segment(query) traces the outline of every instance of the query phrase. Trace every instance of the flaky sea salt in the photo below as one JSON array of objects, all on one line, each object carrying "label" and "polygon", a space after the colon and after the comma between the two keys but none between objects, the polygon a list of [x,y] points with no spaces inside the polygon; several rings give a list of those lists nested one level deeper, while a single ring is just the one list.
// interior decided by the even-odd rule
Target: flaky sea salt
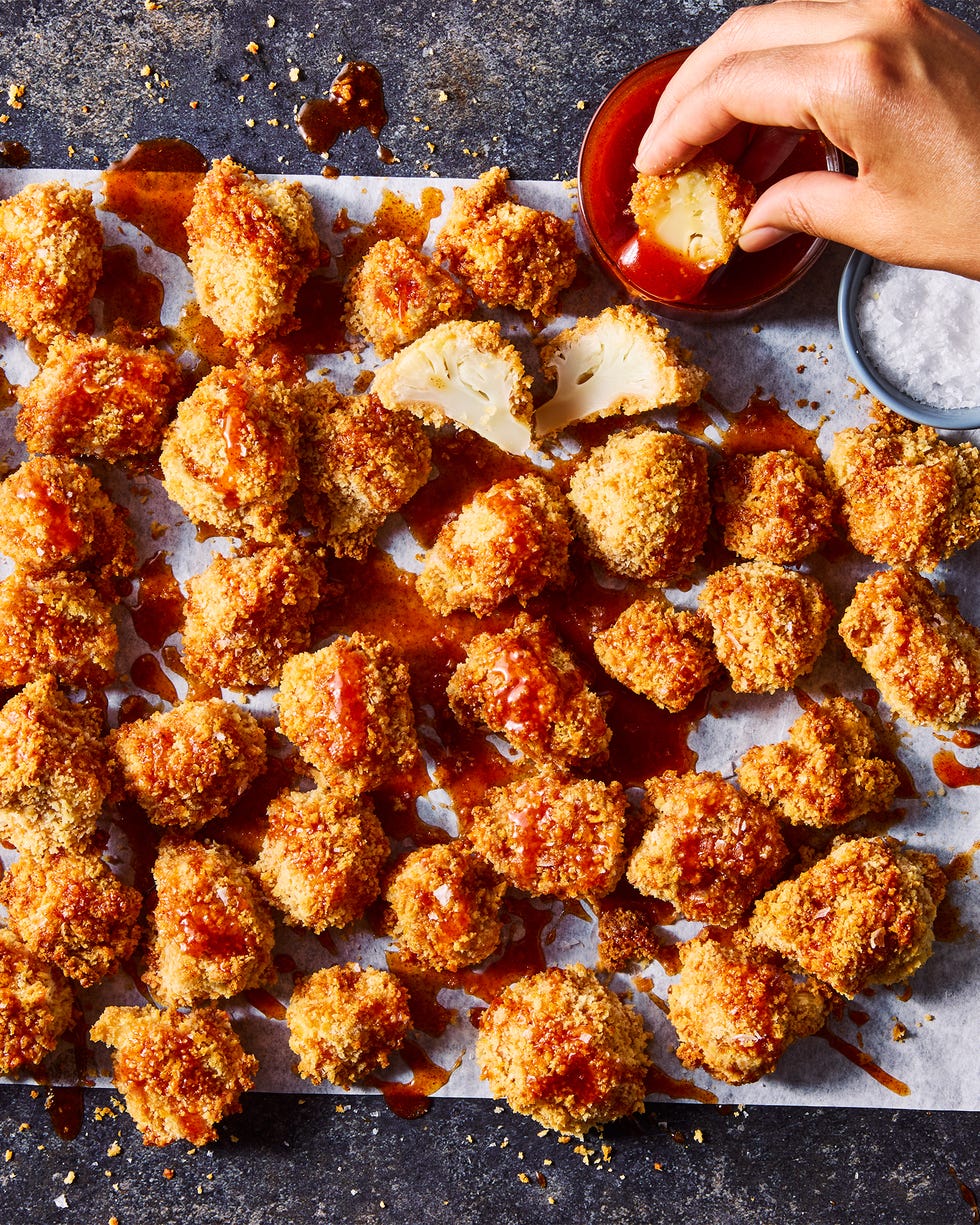
[{"label": "flaky sea salt", "polygon": [[867,359],[890,384],[921,403],[943,409],[958,409],[980,405],[980,282],[947,273],[885,264],[875,261],[860,288],[855,316]]}]

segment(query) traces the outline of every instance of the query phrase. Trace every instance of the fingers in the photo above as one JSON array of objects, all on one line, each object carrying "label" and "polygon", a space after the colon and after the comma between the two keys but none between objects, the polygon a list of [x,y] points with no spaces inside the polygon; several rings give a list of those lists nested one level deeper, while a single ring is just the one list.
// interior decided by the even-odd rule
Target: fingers
[{"label": "fingers", "polygon": [[865,244],[874,231],[874,217],[880,212],[881,202],[869,199],[870,193],[866,186],[848,175],[827,171],[811,171],[790,176],[776,183],[760,196],[746,220],[739,241],[743,250],[750,252],[762,250],[790,234],[802,232],[866,249]]}]

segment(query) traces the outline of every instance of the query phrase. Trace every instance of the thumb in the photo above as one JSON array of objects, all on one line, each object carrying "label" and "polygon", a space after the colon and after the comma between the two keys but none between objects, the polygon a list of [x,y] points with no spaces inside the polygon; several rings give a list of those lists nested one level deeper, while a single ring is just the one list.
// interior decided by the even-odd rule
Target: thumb
[{"label": "thumb", "polygon": [[739,240],[741,248],[748,252],[762,250],[792,233],[805,233],[854,246],[863,246],[874,229],[873,202],[869,202],[867,189],[855,178],[833,171],[812,171],[791,175],[775,183],[760,196],[748,215]]}]

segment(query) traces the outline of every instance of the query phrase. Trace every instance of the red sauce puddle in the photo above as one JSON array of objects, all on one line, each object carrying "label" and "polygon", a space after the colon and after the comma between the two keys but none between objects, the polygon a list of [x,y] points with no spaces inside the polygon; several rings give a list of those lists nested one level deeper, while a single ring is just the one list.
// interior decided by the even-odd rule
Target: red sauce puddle
[{"label": "red sauce puddle", "polygon": [[418,1118],[429,1109],[429,1098],[447,1083],[458,1064],[448,1070],[435,1063],[420,1046],[409,1040],[404,1043],[399,1052],[411,1071],[411,1078],[406,1082],[384,1081],[376,1077],[370,1078],[368,1083],[379,1089],[389,1109],[398,1116],[405,1119]]},{"label": "red sauce puddle", "polygon": [[184,612],[184,597],[171,569],[166,553],[159,551],[143,562],[137,573],[137,599],[130,611],[135,632],[152,650],[160,650],[167,639],[182,627]]},{"label": "red sauce puddle", "polygon": [[885,1088],[899,1096],[909,1096],[910,1087],[884,1070],[865,1052],[824,1027],[816,1036],[821,1038],[832,1048],[866,1073]]},{"label": "red sauce puddle", "polygon": [[194,146],[180,139],[161,138],[141,142],[133,146],[123,158],[111,164],[103,175],[104,208],[141,229],[159,246],[186,260],[188,245],[184,223],[191,206],[195,187],[208,169],[208,161]]},{"label": "red sauce puddle", "polygon": [[[389,119],[384,101],[382,78],[377,68],[370,63],[354,61],[344,64],[333,81],[327,97],[305,101],[297,115],[297,126],[310,151],[327,157],[340,136],[365,128],[376,140],[378,158],[387,165],[395,161],[392,152],[381,144],[380,136]],[[332,166],[325,170],[333,178],[338,173]]]},{"label": "red sauce puddle", "polygon": [[706,1104],[716,1104],[718,1100],[714,1093],[698,1086],[692,1081],[684,1078],[676,1078],[671,1076],[656,1064],[652,1064],[646,1075],[646,1093],[665,1096],[674,1100],[691,1100]]},{"label": "red sauce puddle", "polygon": [[966,766],[949,750],[939,750],[934,754],[933,763],[934,772],[941,783],[951,788],[980,785],[980,766]]},{"label": "red sauce puddle", "polygon": [[775,398],[763,398],[758,387],[743,409],[735,414],[716,404],[730,425],[722,438],[722,450],[728,454],[760,454],[775,450],[791,451],[806,459],[822,463],[816,440],[819,428],[808,429],[796,422],[779,404]]}]

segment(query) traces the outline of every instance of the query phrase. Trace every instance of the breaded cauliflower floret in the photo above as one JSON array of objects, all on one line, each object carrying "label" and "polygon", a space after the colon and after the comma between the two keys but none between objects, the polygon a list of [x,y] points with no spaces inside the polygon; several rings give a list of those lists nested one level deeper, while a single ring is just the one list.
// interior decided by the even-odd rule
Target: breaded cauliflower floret
[{"label": "breaded cauliflower floret", "polygon": [[518,350],[502,337],[498,323],[457,321],[440,324],[406,347],[377,371],[371,389],[389,411],[406,410],[435,427],[450,421],[470,429],[510,453],[522,454],[530,447],[533,406],[530,389],[531,377],[526,373]]},{"label": "breaded cauliflower floret", "polygon": [[946,878],[936,858],[930,854],[909,850],[893,838],[878,837],[839,840],[826,856],[796,878],[777,885],[758,902],[752,916],[750,929],[753,940],[778,952],[849,999],[870,986],[896,983],[906,978],[927,960],[932,950],[934,919],[946,887]]},{"label": "breaded cauliflower floret", "polygon": [[685,919],[722,926],[736,926],[754,901],[771,885],[788,855],[775,815],[713,772],[679,774],[671,771],[647,781],[644,814],[651,823],[627,865],[626,878],[640,893],[672,902]]},{"label": "breaded cauliflower floret", "polygon": [[161,446],[164,430],[184,392],[184,375],[172,354],[152,347],[135,348],[102,338],[67,336],[54,340],[38,373],[21,394],[22,406],[15,433],[30,451],[65,456],[95,456],[112,462],[128,456],[154,454]]},{"label": "breaded cauliflower floret", "polygon": [[194,831],[211,820],[224,817],[266,765],[266,737],[261,727],[249,712],[229,702],[213,699],[185,701],[168,710],[122,726],[110,733],[110,745],[122,792],[139,803],[154,824]]},{"label": "breaded cauliflower floret", "polygon": [[7,928],[0,928],[0,1075],[7,1075],[25,1065],[37,1064],[54,1048],[71,1020],[73,1005],[72,992],[60,971],[46,964]]},{"label": "breaded cauliflower floret", "polygon": [[542,371],[558,382],[554,395],[536,411],[535,432],[540,438],[573,424],[618,414],[630,416],[650,410],[691,405],[699,399],[710,377],[692,362],[690,354],[654,317],[629,304],[606,308],[593,318],[580,318],[574,326],[559,333],[541,350]]},{"label": "breaded cauliflower floret", "polygon": [[928,580],[905,568],[878,572],[858,585],[838,629],[849,651],[873,679],[884,700],[899,715],[912,724],[943,728],[975,722],[980,715],[980,629],[964,619],[958,610],[955,598],[935,591]]},{"label": "breaded cauliflower floret", "polygon": [[317,1085],[324,1080],[345,1088],[388,1066],[390,1057],[402,1044],[411,1026],[408,991],[393,974],[353,963],[323,968],[301,980],[293,990],[286,1015],[290,1047],[299,1058],[297,1069],[300,1076]]},{"label": "breaded cauliflower floret", "polygon": [[0,317],[22,340],[32,338],[45,344],[78,325],[92,301],[102,269],[103,234],[88,190],[73,187],[64,181],[27,184],[20,192],[0,203]]},{"label": "breaded cauliflower floret", "polygon": [[614,434],[607,443],[593,450],[572,474],[567,497],[572,507],[575,530],[590,553],[616,573],[669,587],[690,574],[705,542],[710,515],[706,450],[684,436],[642,426]]},{"label": "breaded cauliflower floret", "polygon": [[699,604],[711,622],[715,647],[720,661],[729,671],[734,692],[771,692],[791,688],[798,678],[811,671],[823,649],[835,611],[821,583],[816,579],[762,560],[728,566],[709,575],[699,597]]},{"label": "breaded cauliflower floret", "polygon": [[143,898],[137,890],[122,883],[95,852],[82,853],[62,849],[38,855],[23,852],[0,880],[0,903],[7,907],[9,928],[40,958],[57,966],[64,974],[84,987],[92,986],[113,972],[133,953],[140,935],[139,920]]},{"label": "breaded cauliflower floret", "polygon": [[898,769],[882,756],[870,719],[849,701],[839,696],[818,707],[806,710],[790,728],[787,742],[750,748],[743,756],[737,770],[738,782],[747,793],[776,810],[782,818],[794,824],[813,826],[839,826],[867,813],[886,811],[900,784]]},{"label": "breaded cauliflower floret", "polygon": [[227,339],[247,350],[265,339],[295,327],[294,312],[298,292],[319,260],[319,244],[310,197],[299,182],[264,181],[228,158],[216,160],[195,189],[193,204],[186,220],[189,261],[195,292],[202,312],[219,327]]},{"label": "breaded cauliflower floret", "polygon": [[592,971],[579,964],[548,970],[520,979],[503,990],[482,1014],[475,1060],[495,1099],[503,1097],[515,1112],[528,1115],[543,1127],[581,1137],[588,1129],[643,1110],[646,1074],[650,1061],[646,1051],[648,1039],[641,1016],[598,980]]},{"label": "breaded cauliflower floret", "polygon": [[362,916],[367,908],[381,893],[381,868],[389,853],[389,844],[368,796],[345,796],[322,787],[308,792],[284,791],[274,798],[268,807],[268,823],[254,869],[270,901],[284,913],[289,923],[320,933],[331,927],[342,928]]},{"label": "breaded cauliflower floret", "polygon": [[107,1007],[89,1033],[92,1040],[113,1047],[113,1079],[146,1145],[164,1146],[178,1139],[198,1147],[218,1138],[215,1125],[228,1115],[241,1111],[240,1096],[252,1088],[258,1064],[254,1057],[245,1053],[226,1013],[215,1007],[202,1007],[183,1014],[176,1009],[161,1011],[151,1005],[141,1007]]},{"label": "breaded cauliflower floret", "polygon": [[105,686],[112,679],[119,640],[110,605],[79,575],[57,574],[46,577],[34,577],[16,572],[0,583],[0,688],[17,687],[50,673],[65,684],[88,688]]},{"label": "breaded cauliflower floret", "polygon": [[573,282],[577,269],[577,250],[573,225],[551,213],[515,203],[508,190],[508,170],[494,166],[482,174],[471,187],[454,187],[454,200],[445,223],[436,239],[435,258],[445,261],[482,302],[489,307],[505,306],[527,311],[536,318],[556,313],[558,295]]},{"label": "breaded cauliflower floret", "polygon": [[466,646],[466,656],[456,669],[446,689],[454,715],[465,725],[481,726],[506,737],[513,746],[535,759],[577,764],[604,756],[611,738],[602,700],[589,688],[584,673],[547,621],[534,619],[521,612],[510,629],[475,636]]}]

